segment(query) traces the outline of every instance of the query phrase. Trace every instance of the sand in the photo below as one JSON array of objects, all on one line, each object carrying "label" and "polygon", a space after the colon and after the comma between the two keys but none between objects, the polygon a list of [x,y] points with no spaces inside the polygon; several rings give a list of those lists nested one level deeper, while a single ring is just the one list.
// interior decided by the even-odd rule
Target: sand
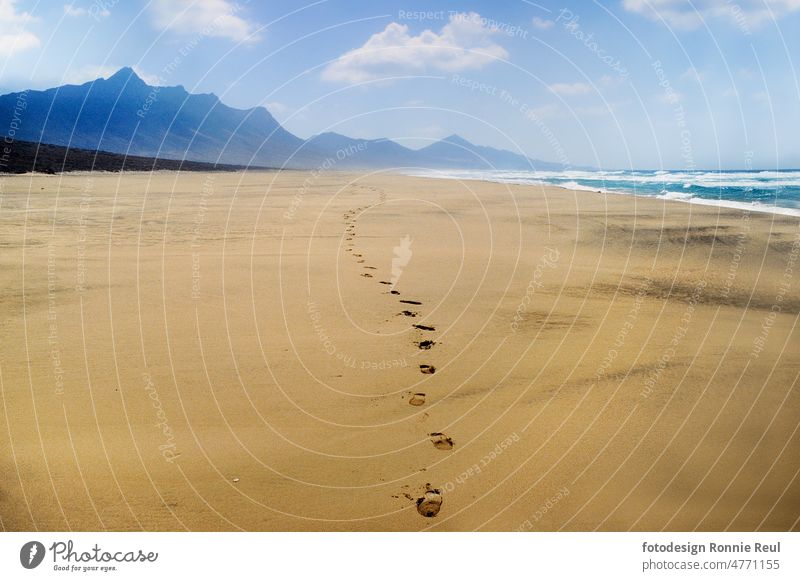
[{"label": "sand", "polygon": [[800,305],[800,219],[619,195],[384,175],[285,173],[165,173],[6,177],[0,204],[0,402],[0,523],[4,530],[580,530],[797,530],[800,513],[800,392],[800,334],[796,327]]}]

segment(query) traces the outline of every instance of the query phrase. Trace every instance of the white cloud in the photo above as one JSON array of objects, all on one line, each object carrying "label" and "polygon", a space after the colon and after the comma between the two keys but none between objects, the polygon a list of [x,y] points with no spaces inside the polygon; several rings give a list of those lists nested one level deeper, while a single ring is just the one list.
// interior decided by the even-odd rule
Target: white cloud
[{"label": "white cloud", "polygon": [[15,5],[17,0],[0,0],[0,54],[7,56],[17,52],[39,47],[40,42],[37,36],[24,27],[34,19],[30,14],[23,12],[18,12]]},{"label": "white cloud", "polygon": [[543,19],[538,17],[533,17],[532,21],[532,25],[536,28],[542,30],[546,30],[552,28],[556,23],[552,20]]},{"label": "white cloud", "polygon": [[132,68],[137,75],[147,84],[153,86],[164,86],[165,80],[157,75],[148,73],[144,71],[138,66],[134,65]]},{"label": "white cloud", "polygon": [[618,86],[625,82],[626,80],[618,76],[602,75],[599,80],[600,85],[604,87],[610,88]]},{"label": "white cloud", "polygon": [[579,82],[574,83],[557,83],[549,85],[549,89],[555,93],[564,96],[574,96],[588,93],[592,90],[590,84]]},{"label": "white cloud", "polygon": [[154,24],[161,29],[166,29],[182,35],[197,35],[224,38],[237,42],[254,42],[258,40],[255,36],[251,36],[257,26],[236,14],[241,10],[239,4],[232,3],[227,0],[153,0],[150,6]]},{"label": "white cloud", "polygon": [[107,78],[115,73],[120,68],[110,65],[88,65],[68,70],[64,77],[63,82],[67,84],[73,84],[77,85],[100,78]]},{"label": "white cloud", "polygon": [[740,69],[737,73],[739,77],[745,80],[752,80],[756,78],[756,72],[749,68],[745,67]]},{"label": "white cloud", "polygon": [[705,73],[698,70],[694,67],[689,67],[685,72],[681,74],[680,78],[683,80],[688,80],[695,81],[699,83],[703,81],[705,77]]},{"label": "white cloud", "polygon": [[669,92],[658,94],[655,99],[660,103],[667,105],[675,106],[684,101],[684,97],[681,93],[674,91],[669,91]]},{"label": "white cloud", "polygon": [[302,113],[298,114],[296,109],[280,101],[263,101],[260,105],[268,110],[268,112],[281,123],[286,122],[289,117],[293,117],[292,121],[305,118]]},{"label": "white cloud", "polygon": [[290,108],[286,105],[280,102],[276,101],[272,101],[264,103],[264,107],[265,107],[273,114],[277,114],[281,115],[289,112]]},{"label": "white cloud", "polygon": [[655,21],[665,21],[669,26],[683,30],[697,29],[709,20],[722,20],[736,26],[748,35],[751,29],[800,9],[800,0],[738,0],[734,2],[727,0],[694,0],[690,2],[686,0],[624,0],[623,5],[629,11],[642,14]]},{"label": "white cloud", "polygon": [[391,75],[411,72],[436,71],[455,72],[481,68],[498,59],[508,58],[506,49],[490,40],[494,34],[502,33],[499,29],[486,26],[477,13],[451,15],[449,22],[437,33],[426,29],[416,36],[410,35],[408,26],[393,22],[387,25],[384,30],[371,36],[363,46],[343,54],[324,69],[322,76],[324,80],[355,83]]},{"label": "white cloud", "polygon": [[81,7],[78,7],[72,4],[64,4],[64,12],[66,16],[73,17],[82,17],[87,15],[88,13],[86,9]]},{"label": "white cloud", "polygon": [[764,103],[770,103],[771,101],[769,94],[765,91],[758,91],[752,95],[752,99],[757,102]]}]

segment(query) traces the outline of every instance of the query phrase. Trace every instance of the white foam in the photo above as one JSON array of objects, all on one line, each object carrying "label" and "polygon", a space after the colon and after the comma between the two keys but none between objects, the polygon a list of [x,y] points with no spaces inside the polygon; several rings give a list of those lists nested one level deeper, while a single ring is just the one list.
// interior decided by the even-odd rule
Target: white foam
[{"label": "white foam", "polygon": [[553,184],[567,189],[585,191],[605,193],[606,189],[595,186],[586,186],[578,183],[574,181],[569,181],[558,184]]},{"label": "white foam", "polygon": [[661,199],[672,200],[682,200],[684,201],[692,199],[692,194],[684,192],[678,192],[662,190],[662,193],[656,197]]},{"label": "white foam", "polygon": [[756,202],[742,202],[723,200],[696,198],[692,198],[689,202],[695,204],[702,205],[713,206],[758,212],[790,216],[800,217],[800,209],[781,207],[763,204]]},{"label": "white foam", "polygon": [[800,209],[786,208],[763,204],[756,201],[752,202],[745,202],[725,200],[697,198],[686,192],[677,192],[663,191],[657,198],[666,200],[687,202],[700,205],[715,206],[725,208],[730,208],[751,211],[792,216],[800,216]]}]

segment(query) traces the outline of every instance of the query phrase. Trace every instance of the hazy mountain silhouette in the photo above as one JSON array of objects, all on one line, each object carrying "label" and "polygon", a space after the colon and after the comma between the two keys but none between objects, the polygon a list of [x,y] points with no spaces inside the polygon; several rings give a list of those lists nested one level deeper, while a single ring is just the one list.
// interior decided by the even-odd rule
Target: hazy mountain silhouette
[{"label": "hazy mountain silhouette", "polygon": [[130,68],[125,67],[107,79],[100,79],[79,85],[67,85],[42,91],[32,90],[0,96],[0,127],[10,127],[15,120],[16,139],[84,149],[151,157],[181,159],[217,163],[299,168],[313,168],[326,165],[332,168],[380,168],[413,167],[445,169],[561,169],[561,165],[533,160],[512,152],[474,145],[455,135],[418,150],[413,150],[388,139],[367,140],[351,138],[334,133],[326,133],[304,140],[285,130],[264,107],[242,110],[229,107],[212,94],[190,94],[182,86],[156,87],[148,85]]},{"label": "hazy mountain silhouette", "polygon": [[378,139],[370,140],[353,138],[331,132],[315,135],[307,141],[308,144],[327,154],[330,159],[335,159],[338,167],[359,168],[376,168],[405,167],[417,165],[418,161],[417,152],[388,139]]},{"label": "hazy mountain silhouette", "polygon": [[538,170],[562,169],[562,165],[536,160],[532,160],[523,155],[504,150],[483,146],[477,146],[457,135],[452,135],[419,150],[419,153],[425,158],[444,167],[472,169],[529,170]]},{"label": "hazy mountain silhouette", "polygon": [[44,91],[32,91],[0,97],[0,126],[6,127],[11,121],[14,109],[20,100],[25,103],[16,139],[88,149],[145,156],[240,164],[282,165],[299,150],[300,156],[291,165],[306,165],[319,158],[309,159],[309,149],[302,140],[288,132],[262,107],[246,110],[239,110],[226,106],[213,94],[190,94],[182,87],[151,87],[140,79],[131,68],[123,68],[108,79],[100,79],[80,85],[68,85]]}]

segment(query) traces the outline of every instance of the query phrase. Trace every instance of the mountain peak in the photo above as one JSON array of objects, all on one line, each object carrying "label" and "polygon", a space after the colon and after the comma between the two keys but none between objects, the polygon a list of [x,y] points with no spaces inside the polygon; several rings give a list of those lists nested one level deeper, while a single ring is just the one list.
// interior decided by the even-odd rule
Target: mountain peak
[{"label": "mountain peak", "polygon": [[314,135],[309,139],[335,139],[352,141],[356,141],[357,139],[335,132],[331,131],[327,131]]},{"label": "mountain peak", "polygon": [[137,75],[133,68],[127,66],[120,69],[106,80],[109,82],[122,84],[127,83],[145,84],[143,80]]},{"label": "mountain peak", "polygon": [[449,136],[442,139],[441,141],[453,144],[465,146],[472,146],[474,145],[459,135],[457,134],[453,134]]}]

